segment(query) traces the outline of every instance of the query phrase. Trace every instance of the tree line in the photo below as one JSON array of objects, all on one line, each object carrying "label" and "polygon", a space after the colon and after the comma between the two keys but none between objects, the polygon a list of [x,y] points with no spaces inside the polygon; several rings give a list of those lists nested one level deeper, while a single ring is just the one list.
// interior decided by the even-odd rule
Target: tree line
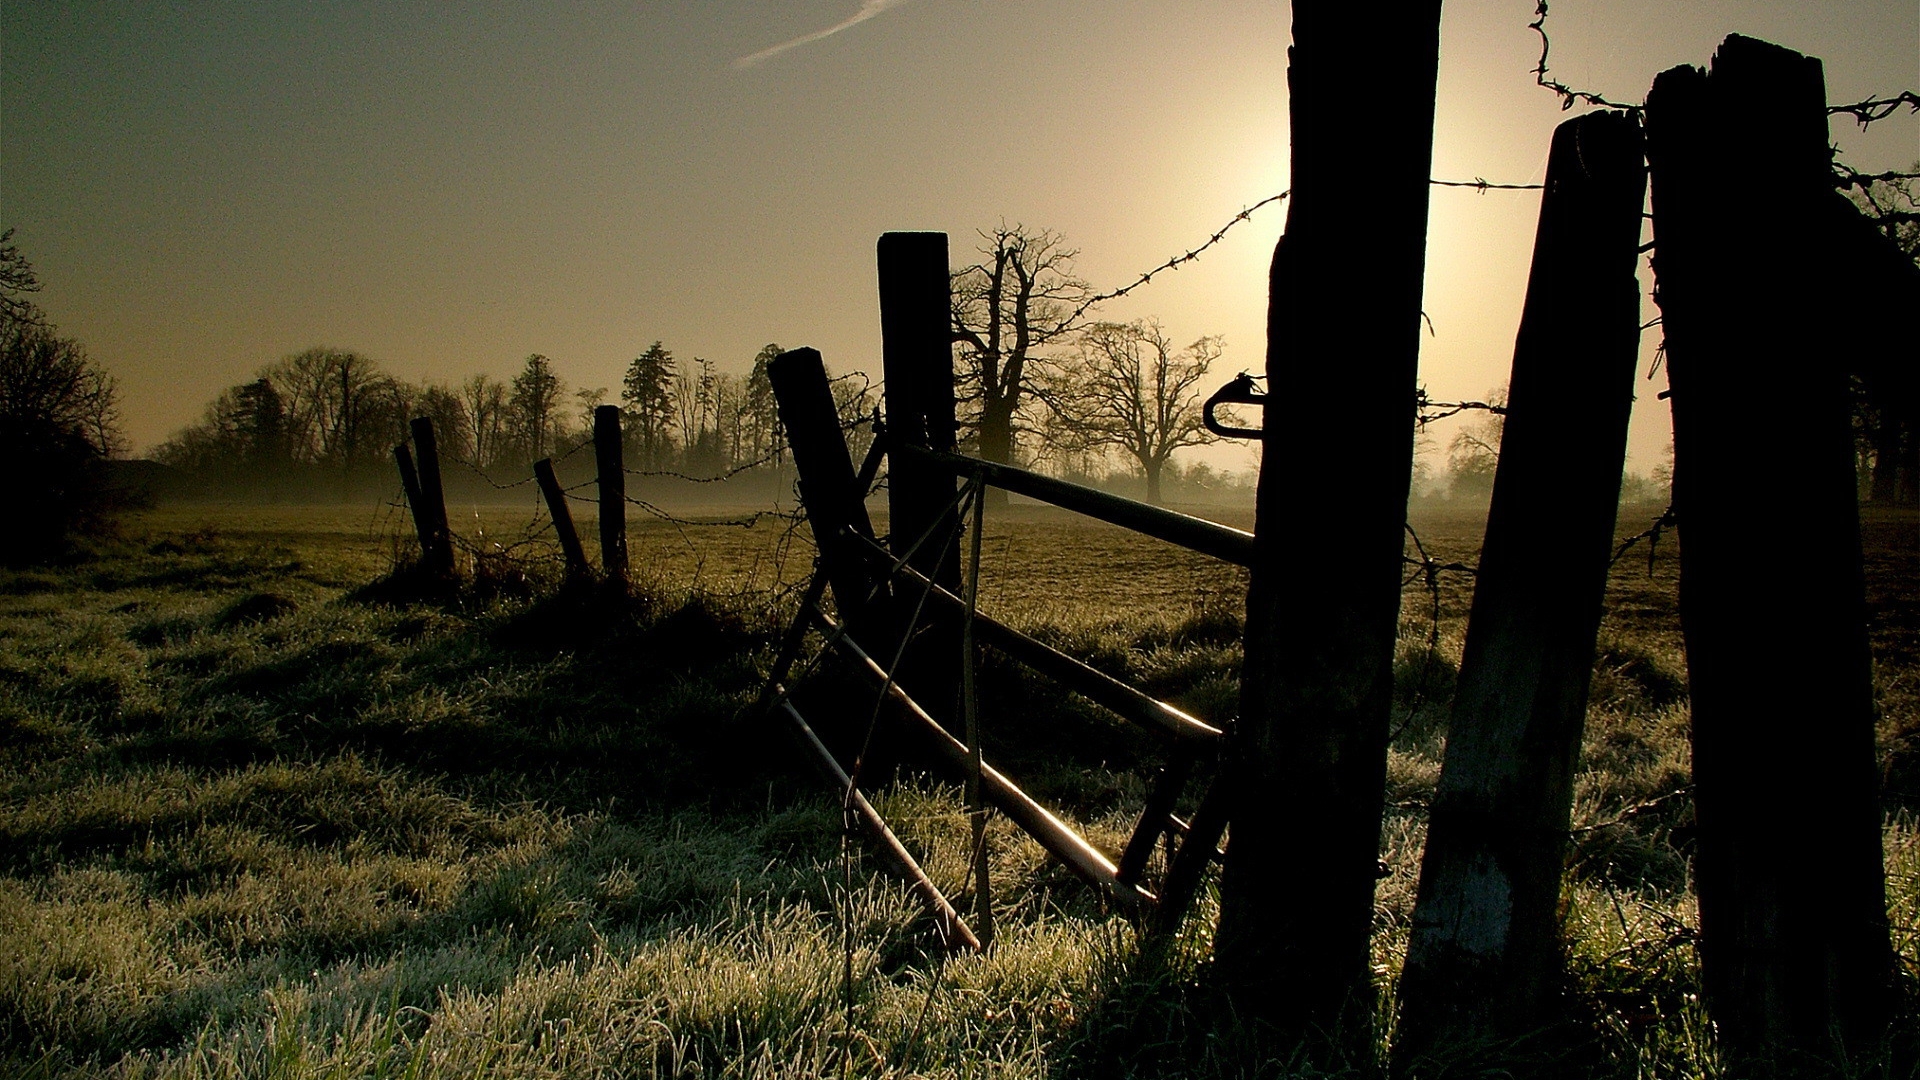
[{"label": "tree line", "polygon": [[[209,487],[229,492],[268,488],[283,490],[289,479],[351,491],[368,479],[389,476],[393,446],[406,441],[408,420],[422,415],[433,420],[442,457],[514,481],[538,458],[561,456],[591,440],[593,412],[610,396],[606,388],[568,387],[547,355],[531,354],[509,380],[478,373],[459,383],[410,382],[390,374],[379,362],[352,350],[316,346],[264,366],[250,381],[227,388],[207,405],[202,419],[177,433],[156,451],[156,459]],[[619,393],[628,463],[638,469],[708,474],[777,464],[781,439],[765,366],[782,350],[772,343],[759,350],[747,375],[723,373],[704,357],[683,365],[658,340],[628,363]]]},{"label": "tree line", "polygon": [[14,242],[11,228],[0,233],[0,453],[11,469],[16,508],[8,527],[0,530],[0,564],[24,563],[60,554],[74,535],[104,526],[112,510],[130,500],[131,494],[112,469],[112,459],[124,451],[116,383],[76,339],[62,335],[30,297],[42,287],[31,265]]}]

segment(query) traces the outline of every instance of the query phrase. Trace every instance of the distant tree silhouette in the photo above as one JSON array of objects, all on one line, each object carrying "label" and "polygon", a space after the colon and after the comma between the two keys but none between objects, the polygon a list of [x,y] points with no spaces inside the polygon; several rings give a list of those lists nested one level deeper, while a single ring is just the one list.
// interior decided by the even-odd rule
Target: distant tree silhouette
[{"label": "distant tree silhouette", "polygon": [[[1857,465],[1868,501],[1878,504],[1920,501],[1920,397],[1913,364],[1894,357],[1859,357],[1851,381]],[[1913,180],[1875,181],[1866,190],[1852,192],[1852,200],[1908,258],[1920,265],[1920,195]]]},{"label": "distant tree silhouette", "polygon": [[0,562],[16,564],[59,554],[72,534],[102,525],[115,502],[104,462],[121,450],[115,381],[89,357],[78,341],[60,336],[26,295],[41,287],[29,263],[12,242],[10,229],[0,235],[0,453],[16,480],[17,503],[7,528],[0,530]]},{"label": "distant tree silhouette", "polygon": [[745,385],[741,409],[741,421],[745,435],[743,448],[748,461],[758,461],[770,454],[779,443],[782,437],[767,365],[784,351],[779,344],[769,343],[761,348],[755,357]]},{"label": "distant tree silhouette", "polygon": [[[1448,498],[1484,502],[1490,498],[1504,429],[1502,415],[1490,412],[1476,412],[1471,419],[1465,420],[1448,444]],[[1505,406],[1507,388],[1503,386],[1489,392],[1487,399],[1491,405]]]},{"label": "distant tree silhouette", "polygon": [[344,479],[374,468],[384,468],[391,446],[398,440],[394,426],[397,384],[374,360],[350,350],[319,346],[291,355],[260,373],[272,381],[285,403],[291,449],[296,462],[312,465]]},{"label": "distant tree silhouette", "polygon": [[1162,473],[1175,450],[1218,441],[1202,422],[1201,382],[1222,350],[1219,336],[1202,337],[1183,349],[1175,347],[1157,321],[1096,322],[1079,331],[1076,354],[1050,366],[1036,391],[1050,409],[1061,447],[1070,451],[1116,450],[1132,458],[1146,480],[1148,502],[1162,502]]},{"label": "distant tree silhouette", "polygon": [[670,444],[670,432],[674,417],[675,368],[672,354],[657,340],[647,350],[631,361],[623,379],[621,396],[628,431],[644,467],[656,470],[664,464]]},{"label": "distant tree silhouette", "polygon": [[520,373],[514,378],[508,404],[508,427],[517,451],[529,462],[550,455],[557,431],[559,402],[564,391],[563,383],[553,370],[551,359],[536,353],[528,356]]},{"label": "distant tree silhouette", "polygon": [[508,403],[508,387],[503,383],[484,374],[477,374],[466,380],[459,390],[460,402],[469,434],[472,460],[478,467],[486,468],[501,463],[509,440],[507,425]]},{"label": "distant tree silhouette", "polygon": [[1050,230],[1003,224],[982,232],[981,261],[952,273],[953,330],[961,352],[956,381],[964,425],[971,427],[980,456],[993,462],[1013,463],[1023,412],[1046,358],[1084,323],[1093,293],[1091,286],[1072,272],[1077,251],[1066,246],[1063,235]]}]

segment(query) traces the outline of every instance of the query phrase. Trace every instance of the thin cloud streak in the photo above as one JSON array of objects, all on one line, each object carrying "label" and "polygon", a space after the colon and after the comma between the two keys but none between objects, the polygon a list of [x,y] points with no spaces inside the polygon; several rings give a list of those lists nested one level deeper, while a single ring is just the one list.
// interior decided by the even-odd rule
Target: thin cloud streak
[{"label": "thin cloud streak", "polygon": [[872,18],[889,9],[903,4],[907,0],[863,0],[860,10],[845,20],[828,28],[804,35],[736,59],[732,66],[737,69],[749,68],[783,52],[824,39]]}]

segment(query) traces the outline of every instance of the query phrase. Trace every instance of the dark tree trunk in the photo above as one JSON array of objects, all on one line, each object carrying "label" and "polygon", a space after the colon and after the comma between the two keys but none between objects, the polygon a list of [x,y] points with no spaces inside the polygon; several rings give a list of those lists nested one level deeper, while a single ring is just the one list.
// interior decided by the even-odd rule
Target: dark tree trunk
[{"label": "dark tree trunk", "polygon": [[[1287,226],[1272,265],[1267,371],[1297,399],[1323,404],[1268,428],[1260,482],[1240,718],[1229,754],[1233,828],[1216,949],[1218,974],[1258,1043],[1283,1053],[1302,1038],[1327,1062],[1369,1059],[1374,996],[1369,948],[1384,782],[1406,500],[1409,488],[1438,45],[1439,0],[1395,4],[1388,12],[1336,0],[1295,0],[1290,58],[1292,194]],[[1394,73],[1394,106],[1356,123],[1354,105],[1378,70]],[[1356,163],[1365,162],[1367,214],[1353,214]],[[1296,506],[1313,507],[1314,525],[1301,528]]]},{"label": "dark tree trunk", "polygon": [[[1845,361],[1875,346],[1833,315],[1857,280],[1830,281],[1853,211],[1832,188],[1822,68],[1818,61],[1757,40],[1730,36],[1715,57],[1712,74],[1684,66],[1659,75],[1646,104],[1658,285],[1666,338],[1675,438],[1675,504],[1682,526],[1680,602],[1689,671],[1698,843],[1695,871],[1701,922],[1700,954],[1709,1010],[1724,1044],[1747,1072],[1834,1073],[1834,1059],[1874,1052],[1887,1027],[1892,959],[1885,906],[1871,688]],[[1794,507],[1790,545],[1781,548],[1756,534],[1755,513],[1784,497]],[[1767,423],[1769,469],[1755,469],[1751,451],[1756,423]],[[1789,391],[1792,415],[1774,421]]]},{"label": "dark tree trunk", "polygon": [[1470,1052],[1491,1068],[1507,1055],[1500,1043],[1539,1031],[1556,1021],[1563,974],[1559,903],[1574,776],[1603,601],[1625,451],[1640,320],[1637,263],[1645,180],[1639,123],[1623,113],[1595,112],[1561,124],[1553,140],[1525,307],[1516,346],[1506,420],[1460,676],[1449,723],[1444,765],[1430,820],[1401,991],[1402,1010],[1394,1050],[1396,1072],[1407,1076]]},{"label": "dark tree trunk", "polygon": [[1164,462],[1147,462],[1142,464],[1146,482],[1146,501],[1156,506],[1163,505],[1163,480]]}]

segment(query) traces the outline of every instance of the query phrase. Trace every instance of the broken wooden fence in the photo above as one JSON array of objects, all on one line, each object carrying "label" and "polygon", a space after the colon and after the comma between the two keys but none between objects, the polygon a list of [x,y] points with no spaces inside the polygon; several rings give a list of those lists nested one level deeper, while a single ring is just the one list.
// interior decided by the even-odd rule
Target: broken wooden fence
[{"label": "broken wooden fence", "polygon": [[[986,487],[1000,488],[1244,566],[1252,559],[1253,537],[1244,531],[953,451],[954,399],[951,367],[946,236],[938,233],[893,233],[880,241],[882,316],[886,369],[886,427],[857,473],[845,443],[819,352],[804,348],[783,354],[768,368],[782,422],[789,434],[802,497],[820,553],[819,569],[776,661],[762,705],[785,716],[821,767],[844,792],[849,818],[871,834],[928,904],[949,947],[972,947],[979,941],[859,791],[860,763],[847,767],[829,751],[788,696],[785,683],[811,629],[823,633],[826,648],[874,684],[882,701],[950,773],[968,782],[971,805],[990,803],[1069,870],[1163,934],[1178,927],[1228,824],[1219,784],[1207,788],[1190,822],[1175,810],[1197,772],[1219,754],[1223,731],[975,609],[978,541]],[[1164,756],[1130,838],[1118,854],[1103,851],[983,759],[972,677],[976,643],[995,650],[1158,738]],[[883,455],[889,464],[890,532],[883,544],[863,505]],[[964,507],[972,508],[974,574],[961,589],[957,554]],[[1159,881],[1147,880],[1151,855],[1164,837],[1173,850]],[[940,704],[958,697],[961,716],[944,715]],[[837,618],[820,607],[830,586]],[[941,647],[907,650],[919,636]],[[976,815],[975,863],[983,863]]]}]

